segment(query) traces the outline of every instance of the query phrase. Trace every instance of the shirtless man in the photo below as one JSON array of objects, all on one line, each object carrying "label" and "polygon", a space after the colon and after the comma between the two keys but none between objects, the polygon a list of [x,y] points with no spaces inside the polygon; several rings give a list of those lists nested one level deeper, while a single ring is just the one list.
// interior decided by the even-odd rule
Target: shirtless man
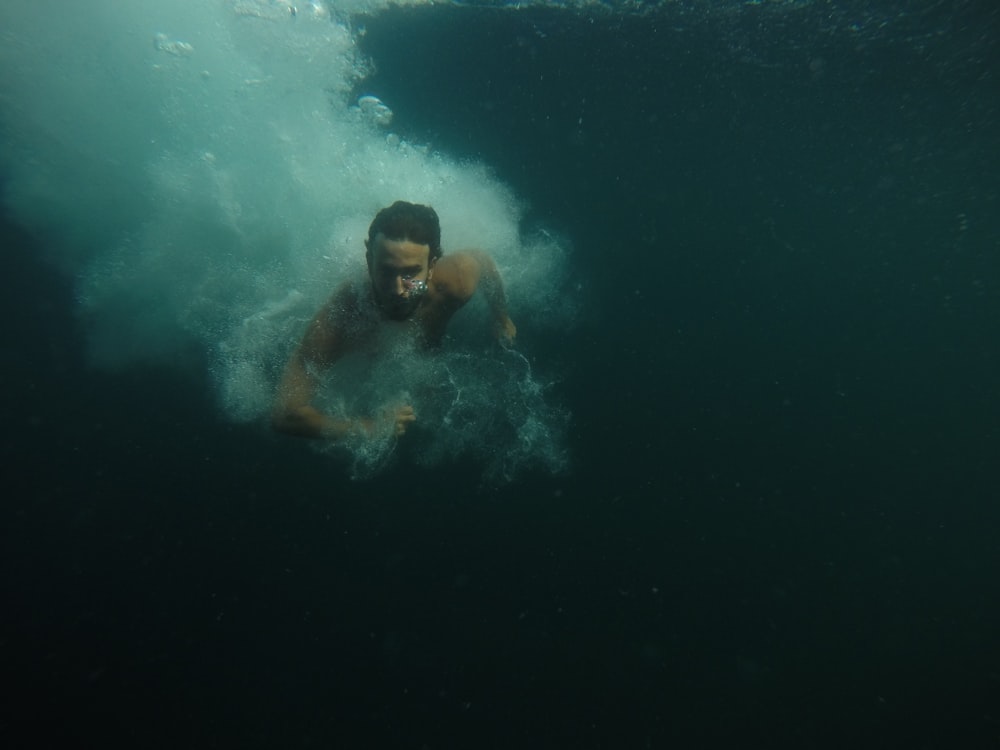
[{"label": "shirtless man", "polygon": [[[417,417],[411,405],[400,406],[379,418],[371,416],[336,416],[325,414],[311,404],[319,383],[317,375],[372,338],[380,320],[414,323],[414,333],[428,346],[439,345],[452,316],[481,288],[489,305],[494,333],[501,344],[510,345],[517,331],[508,315],[502,283],[492,259],[482,251],[458,252],[442,257],[439,219],[431,207],[399,201],[377,213],[365,242],[370,287],[344,282],[315,316],[284,370],[272,412],[272,426],[279,431],[294,435],[335,441],[352,434],[377,435],[380,418],[390,423],[395,436],[402,436]],[[365,314],[374,308],[378,315]]]}]

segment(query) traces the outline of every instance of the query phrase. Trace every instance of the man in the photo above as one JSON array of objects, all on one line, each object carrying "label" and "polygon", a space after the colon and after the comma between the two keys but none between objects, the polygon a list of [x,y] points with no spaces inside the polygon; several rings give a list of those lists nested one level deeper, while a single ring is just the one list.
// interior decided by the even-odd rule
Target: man
[{"label": "man", "polygon": [[318,374],[374,338],[379,325],[406,323],[425,346],[438,346],[453,315],[481,288],[489,305],[494,333],[503,345],[511,344],[517,331],[508,315],[502,283],[492,259],[482,251],[458,252],[442,257],[439,218],[431,207],[399,201],[377,213],[365,242],[369,281],[363,287],[348,281],[342,284],[312,320],[303,339],[287,364],[281,380],[272,413],[273,429],[293,435],[337,441],[350,435],[377,435],[381,426],[392,430],[393,435],[402,436],[417,417],[411,405],[402,405],[381,416],[330,416],[311,405],[319,383]]}]

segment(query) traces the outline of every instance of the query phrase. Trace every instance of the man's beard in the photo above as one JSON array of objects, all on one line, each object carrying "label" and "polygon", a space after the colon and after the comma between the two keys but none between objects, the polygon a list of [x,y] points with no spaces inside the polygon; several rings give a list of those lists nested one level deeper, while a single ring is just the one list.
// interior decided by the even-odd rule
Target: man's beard
[{"label": "man's beard", "polygon": [[384,316],[391,320],[398,321],[402,321],[411,317],[421,304],[423,295],[419,294],[411,294],[404,297],[394,296],[380,302],[379,306]]}]

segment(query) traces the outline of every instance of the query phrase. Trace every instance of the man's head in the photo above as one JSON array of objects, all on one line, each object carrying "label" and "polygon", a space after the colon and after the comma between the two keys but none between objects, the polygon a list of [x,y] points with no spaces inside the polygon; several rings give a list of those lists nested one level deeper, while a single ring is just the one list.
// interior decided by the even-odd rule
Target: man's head
[{"label": "man's head", "polygon": [[387,317],[397,320],[407,319],[418,308],[432,274],[434,264],[441,255],[439,219],[431,207],[397,201],[377,214],[370,227],[366,247],[366,257],[376,302]]}]

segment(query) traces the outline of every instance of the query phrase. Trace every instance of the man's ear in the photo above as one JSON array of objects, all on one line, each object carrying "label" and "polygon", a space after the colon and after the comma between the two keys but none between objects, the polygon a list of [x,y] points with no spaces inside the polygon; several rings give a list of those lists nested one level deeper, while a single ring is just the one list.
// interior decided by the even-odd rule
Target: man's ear
[{"label": "man's ear", "polygon": [[428,279],[430,279],[433,273],[434,267],[439,257],[434,257],[430,259],[428,266]]}]

